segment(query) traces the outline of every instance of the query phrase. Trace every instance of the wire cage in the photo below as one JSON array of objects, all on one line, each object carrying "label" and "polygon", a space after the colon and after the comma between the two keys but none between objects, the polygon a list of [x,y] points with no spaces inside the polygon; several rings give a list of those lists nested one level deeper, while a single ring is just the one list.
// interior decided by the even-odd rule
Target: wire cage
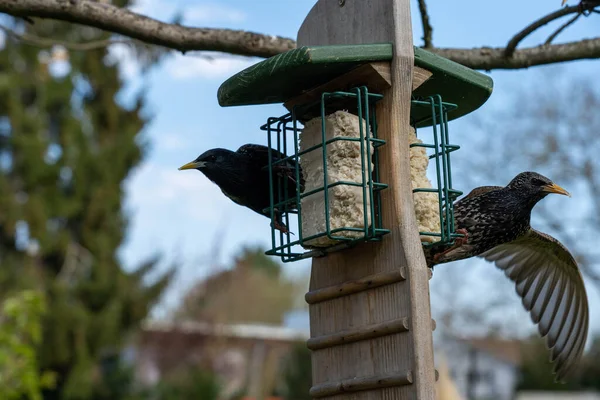
[{"label": "wire cage", "polygon": [[[267,131],[269,152],[279,151],[285,158],[269,156],[270,207],[265,210],[271,214],[271,248],[266,254],[280,257],[283,262],[290,262],[305,258],[324,255],[330,252],[340,250],[364,241],[378,241],[390,231],[382,226],[380,191],[389,186],[379,181],[379,163],[378,148],[386,142],[377,136],[376,103],[384,97],[380,94],[370,93],[366,87],[362,86],[346,91],[324,92],[318,101],[293,107],[291,112],[279,117],[270,117],[260,130]],[[453,213],[453,201],[463,193],[453,188],[450,155],[461,147],[450,143],[447,113],[457,108],[455,104],[443,102],[440,95],[411,100],[411,115],[415,115],[417,119],[411,119],[411,125],[416,129],[425,126],[431,127],[433,143],[413,143],[410,147],[423,147],[433,153],[428,158],[435,160],[436,188],[414,188],[412,193],[425,192],[437,193],[438,198],[440,232],[420,232],[420,235],[440,238],[434,242],[423,242],[424,246],[451,244],[456,238],[464,236],[455,232]],[[350,226],[332,227],[330,221],[329,190],[341,184],[362,189],[363,227]],[[358,142],[360,146],[362,177],[355,181],[342,180],[330,182],[328,178],[327,146],[339,141]],[[308,236],[303,233],[303,199],[322,191],[324,199],[324,229]],[[360,137],[340,136],[327,138],[326,115],[339,110],[345,110],[358,116]],[[302,157],[318,150],[323,163],[323,184],[304,192],[301,188],[302,171],[300,166]],[[303,123],[315,117],[321,117],[321,142],[300,151],[300,139]],[[289,181],[284,177],[274,172],[274,166],[291,162],[295,165],[293,173],[296,184],[296,196],[287,197]],[[290,222],[297,224],[297,237],[291,232],[279,232],[274,228],[275,210],[281,212],[283,223],[290,228]],[[325,236],[336,243],[326,247],[312,247],[309,242]],[[366,166],[368,155],[372,153],[372,173]],[[342,232],[355,232],[350,238]]]},{"label": "wire cage", "polygon": [[437,237],[440,241],[430,242],[422,242],[425,247],[452,244],[456,238],[465,236],[455,232],[453,212],[453,202],[463,193],[453,188],[450,154],[461,147],[457,145],[451,144],[449,140],[448,119],[448,112],[457,109],[457,104],[443,102],[441,96],[435,95],[420,99],[413,99],[410,106],[414,109],[420,109],[418,113],[410,113],[422,115],[418,120],[411,120],[411,124],[415,129],[416,133],[419,126],[430,125],[432,131],[433,143],[412,143],[409,147],[423,147],[433,151],[429,158],[435,160],[436,188],[414,188],[412,193],[425,192],[437,193],[438,198],[440,232],[420,232],[421,236]]},{"label": "wire cage", "polygon": [[[378,148],[386,143],[377,137],[375,105],[383,96],[379,94],[370,93],[364,85],[347,91],[326,92],[322,93],[320,99],[311,103],[294,106],[291,112],[280,117],[272,117],[260,128],[267,132],[269,148],[283,153],[287,157],[275,160],[271,155],[268,166],[270,183],[270,206],[268,210],[273,223],[276,209],[282,213],[283,222],[289,227],[292,221],[297,222],[297,239],[289,232],[276,231],[272,222],[271,235],[272,248],[265,254],[279,256],[283,262],[290,262],[305,258],[324,255],[329,252],[346,248],[358,242],[369,241],[378,241],[390,231],[383,228],[380,212],[380,191],[388,187],[379,181],[379,165]],[[350,226],[333,227],[330,220],[331,213],[330,206],[331,189],[342,186],[353,187],[362,192],[362,227]],[[327,147],[339,142],[350,142],[359,143],[362,172],[360,179],[331,181],[328,171]],[[359,137],[343,136],[327,138],[326,116],[338,110],[344,110],[358,117]],[[323,209],[324,225],[323,229],[304,236],[302,201],[318,193],[323,193],[324,205]],[[301,191],[301,159],[313,152],[319,152],[322,163],[322,185],[305,191]],[[309,119],[321,117],[321,142],[300,151],[300,135],[303,130],[300,126]],[[296,197],[286,198],[288,180],[272,171],[276,165],[287,163],[293,160],[295,167]],[[321,247],[311,246],[311,242],[324,237],[329,238],[334,244]],[[275,181],[279,190],[275,194],[274,185]],[[370,160],[373,168],[365,167]],[[368,159],[368,154],[372,154],[372,160]],[[293,142],[290,146],[288,138]]]}]

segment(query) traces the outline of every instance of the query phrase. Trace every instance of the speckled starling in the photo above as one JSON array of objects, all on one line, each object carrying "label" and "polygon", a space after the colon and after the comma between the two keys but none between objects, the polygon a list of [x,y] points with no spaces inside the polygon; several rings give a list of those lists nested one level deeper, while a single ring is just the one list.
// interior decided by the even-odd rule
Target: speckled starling
[{"label": "speckled starling", "polygon": [[551,352],[551,361],[555,362],[554,371],[557,381],[563,379],[581,357],[588,336],[589,316],[588,301],[582,275],[574,258],[562,244],[550,236],[533,229],[530,225],[531,212],[536,203],[551,193],[570,196],[568,192],[542,175],[532,172],[523,172],[515,177],[506,187],[490,186],[476,188],[454,204],[455,228],[465,236],[447,248],[429,248],[425,250],[428,266],[478,256],[495,263],[515,285],[523,305],[530,315]]},{"label": "speckled starling", "polygon": [[[235,152],[221,148],[209,149],[194,160],[180,167],[178,170],[197,169],[220,188],[225,195],[239,205],[244,206],[260,214],[270,218],[270,210],[265,211],[270,205],[270,194],[268,165],[269,161],[269,147],[255,144],[247,144],[242,146]],[[286,199],[294,199],[296,195],[296,163],[292,160],[273,166],[273,177],[275,200],[280,189],[279,185],[284,186],[287,180],[287,188]],[[272,227],[283,232],[288,232],[288,228],[284,224],[282,220],[282,210],[276,209],[274,214],[275,220]],[[284,154],[271,148],[272,163],[285,158]],[[304,182],[299,165],[300,189],[304,190]],[[295,207],[288,207],[287,211],[291,210]]]}]

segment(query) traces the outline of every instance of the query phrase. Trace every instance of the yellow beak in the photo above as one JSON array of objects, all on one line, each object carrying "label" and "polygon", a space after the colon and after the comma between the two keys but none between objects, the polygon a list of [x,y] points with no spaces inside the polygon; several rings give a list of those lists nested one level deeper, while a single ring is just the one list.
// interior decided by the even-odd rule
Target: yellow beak
[{"label": "yellow beak", "polygon": [[192,161],[178,168],[178,170],[184,170],[201,168],[205,166],[205,162],[203,161]]},{"label": "yellow beak", "polygon": [[552,184],[546,185],[543,187],[543,191],[545,192],[558,194],[565,195],[569,197],[571,197],[570,193],[561,187],[553,183]]}]

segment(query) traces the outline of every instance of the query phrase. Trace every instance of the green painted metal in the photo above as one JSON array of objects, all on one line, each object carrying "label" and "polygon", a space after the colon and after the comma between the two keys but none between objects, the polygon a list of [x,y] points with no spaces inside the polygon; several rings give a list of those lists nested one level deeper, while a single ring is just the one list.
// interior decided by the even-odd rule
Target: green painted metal
[{"label": "green painted metal", "polygon": [[[377,137],[376,109],[375,104],[384,96],[367,92],[367,87],[359,87],[347,92],[324,92],[320,100],[306,105],[297,105],[291,112],[279,117],[272,117],[260,128],[268,133],[268,146],[289,156],[274,162],[269,159],[270,207],[266,209],[274,222],[274,209],[282,210],[285,224],[290,227],[290,216],[295,216],[298,231],[296,240],[290,233],[283,233],[271,228],[271,248],[266,254],[280,257],[283,262],[290,262],[309,257],[320,256],[352,246],[359,242],[379,240],[390,231],[382,227],[380,191],[387,188],[387,184],[380,182],[378,148],[386,143]],[[439,241],[433,243],[423,242],[425,246],[451,244],[456,238],[464,236],[455,232],[453,209],[453,202],[463,193],[453,188],[450,154],[461,147],[450,143],[448,125],[448,114],[457,109],[457,105],[442,101],[442,96],[437,95],[421,100],[411,100],[411,107],[420,110],[425,117],[418,121],[412,121],[412,125],[423,124],[429,125],[432,137],[422,143],[413,143],[410,147],[424,147],[431,153],[429,158],[435,160],[436,188],[415,188],[413,192],[431,192],[437,194],[440,219],[440,232],[419,232],[424,236],[440,237]],[[273,174],[273,166],[293,160],[298,164],[299,157],[314,151],[320,151],[323,161],[323,183],[328,182],[326,145],[338,141],[349,141],[360,142],[363,171],[361,182],[344,181],[332,182],[304,193],[300,192],[300,168],[295,169],[296,197],[286,198],[288,180]],[[361,187],[363,191],[363,228],[345,227],[332,229],[330,225],[328,189],[339,185]],[[346,101],[341,107],[358,116],[370,128],[365,131],[360,123],[360,138],[338,137],[326,140],[325,117],[340,107],[340,101]],[[303,217],[301,199],[319,192],[324,192],[325,230],[305,238],[301,230]],[[299,151],[300,121],[306,120],[306,115],[321,116],[321,144]],[[323,235],[340,243],[329,247],[306,251],[299,246]],[[374,150],[373,160],[374,166],[372,177],[366,173],[365,146],[369,155],[372,146]],[[359,238],[348,238],[338,234],[343,231],[362,232]],[[278,179],[280,191],[274,194],[273,187],[274,179]],[[367,217],[367,197],[370,201],[370,221]],[[292,140],[293,146],[288,147],[288,140]],[[419,129],[420,137],[424,130]]]},{"label": "green painted metal", "polygon": [[[283,103],[304,92],[320,85],[365,63],[391,60],[393,48],[388,42],[379,44],[322,46],[306,46],[291,50],[262,61],[232,76],[221,85],[218,91],[218,101],[221,106],[232,106]],[[493,80],[488,76],[481,73],[417,47],[415,47],[415,65],[427,69],[433,73],[432,77],[412,93],[415,99],[424,99],[434,95],[439,95],[447,102],[460,106],[448,113],[448,120],[453,120],[474,111],[487,101],[493,90]],[[416,121],[426,121],[427,113],[421,114],[422,108],[411,108],[411,117]],[[421,122],[418,126],[426,126],[427,122]]]},{"label": "green painted metal", "polygon": [[[453,189],[450,154],[461,147],[457,145],[451,144],[449,140],[448,121],[448,114],[457,108],[458,105],[442,101],[441,96],[435,95],[423,100],[412,100],[412,108],[418,108],[429,115],[433,139],[433,143],[413,143],[409,147],[422,147],[433,151],[429,158],[435,160],[436,182],[437,188],[414,188],[412,193],[423,192],[438,193],[438,208],[440,221],[440,232],[419,232],[424,236],[440,237],[439,241],[432,243],[423,242],[423,246],[432,246],[452,244],[456,238],[464,236],[455,232],[453,207],[453,203],[463,192]],[[415,120],[413,126],[418,125]]]},{"label": "green painted metal", "polygon": [[[388,186],[379,182],[379,162],[377,148],[385,144],[384,140],[378,139],[375,109],[375,103],[384,97],[378,94],[369,93],[367,87],[359,87],[347,92],[324,92],[320,100],[307,105],[295,106],[292,112],[277,118],[270,118],[260,129],[267,131],[269,147],[288,155],[288,133],[292,133],[294,146],[293,154],[284,159],[273,162],[269,159],[270,207],[264,211],[270,211],[271,220],[274,221],[274,208],[284,211],[284,222],[289,226],[290,214],[296,214],[298,226],[298,239],[294,241],[290,233],[283,233],[275,230],[272,223],[271,234],[272,248],[265,254],[279,256],[283,262],[290,262],[305,258],[324,255],[332,251],[336,251],[364,241],[379,241],[389,230],[382,228],[382,215],[377,211],[381,208],[379,192]],[[320,151],[323,159],[323,186],[300,194],[300,170],[296,167],[296,197],[286,199],[287,187],[287,180],[273,175],[273,167],[279,163],[284,163],[290,160],[298,161],[300,156],[315,151]],[[329,189],[339,185],[348,185],[362,188],[363,196],[363,228],[343,227],[332,229],[330,225],[329,202]],[[327,159],[326,146],[337,141],[347,141],[360,142],[362,173],[360,182],[342,181],[328,183]],[[329,103],[339,104],[340,100],[346,102],[346,107],[356,113],[361,122],[364,118],[367,129],[360,124],[360,138],[336,137],[326,141],[326,131],[325,118],[328,113]],[[326,230],[304,238],[302,231],[302,214],[301,199],[319,192],[324,192],[324,207]],[[301,151],[298,147],[300,129],[297,124],[306,115],[312,113],[315,108],[319,110],[322,122],[321,129],[321,143]],[[330,247],[304,251],[300,246],[308,241],[325,236],[340,243]],[[373,175],[366,174],[366,166],[369,161],[365,157],[365,145],[368,154],[373,150]],[[361,232],[361,237],[349,238],[338,234],[344,231]],[[280,193],[274,193],[273,186],[274,178],[279,180]],[[291,210],[294,204],[298,206],[296,210]],[[370,214],[370,219],[367,215],[367,206]]]}]

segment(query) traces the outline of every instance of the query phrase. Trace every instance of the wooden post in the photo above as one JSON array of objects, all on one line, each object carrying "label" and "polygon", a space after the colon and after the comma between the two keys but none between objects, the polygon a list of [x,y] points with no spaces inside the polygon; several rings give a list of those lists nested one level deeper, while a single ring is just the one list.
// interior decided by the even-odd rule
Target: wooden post
[{"label": "wooden post", "polygon": [[297,41],[300,46],[382,43],[393,43],[393,55],[390,72],[391,86],[383,90],[384,99],[378,103],[377,115],[380,137],[388,142],[380,148],[380,180],[390,186],[382,194],[383,227],[392,230],[381,242],[361,244],[353,248],[313,259],[309,292],[306,296],[310,312],[311,338],[307,344],[312,351],[313,375],[312,397],[345,397],[354,399],[408,399],[433,400],[435,377],[428,279],[429,273],[424,260],[413,204],[409,158],[410,102],[413,85],[414,54],[409,0],[319,0],[312,9],[299,30]]}]

